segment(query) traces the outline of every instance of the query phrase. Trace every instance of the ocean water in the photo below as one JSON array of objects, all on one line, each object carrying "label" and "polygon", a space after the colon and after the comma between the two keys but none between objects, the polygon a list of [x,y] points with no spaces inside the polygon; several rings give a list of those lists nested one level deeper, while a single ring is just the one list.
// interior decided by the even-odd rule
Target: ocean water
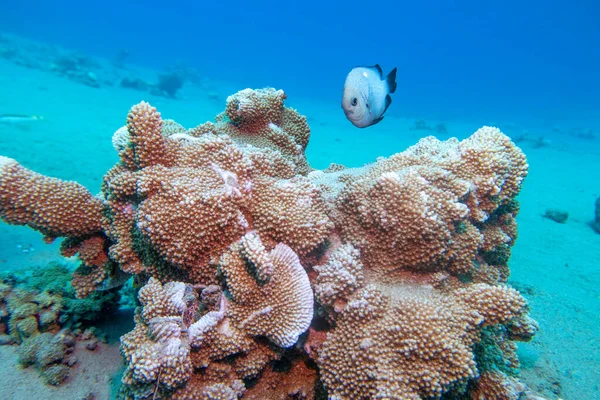
[{"label": "ocean water", "polygon": [[[173,118],[188,129],[211,119],[224,110],[226,97],[244,88],[272,87],[286,91],[286,104],[306,116],[312,132],[306,155],[313,168],[325,169],[331,162],[356,167],[402,151],[425,136],[466,138],[483,125],[499,126],[526,154],[530,169],[520,194],[519,235],[512,253],[510,283],[524,294],[541,329],[530,343],[518,344],[522,365],[520,379],[534,390],[549,399],[600,399],[600,235],[590,227],[595,217],[595,202],[600,196],[600,38],[600,3],[593,1],[467,1],[381,2],[347,1],[343,3],[307,1],[201,2],[132,2],[30,1],[4,0],[0,5],[0,153],[39,173],[81,183],[93,193],[99,193],[104,173],[119,160],[110,140],[114,131],[125,124],[129,108],[143,99],[157,107],[164,118]],[[365,129],[354,128],[346,119],[340,105],[344,78],[353,66],[381,64],[385,75],[396,66],[398,88],[382,123]],[[28,270],[52,261],[75,263],[60,257],[58,241],[48,246],[33,229],[0,223],[0,271]],[[72,398],[87,383],[73,379],[65,385],[50,388],[29,372],[27,376],[16,375],[0,381],[0,393],[7,398]],[[125,78],[137,78],[147,83],[173,70],[186,78],[174,97],[146,90],[125,89],[120,83]],[[119,380],[117,366],[114,375],[86,389],[101,398],[115,397],[106,387]],[[561,224],[543,216],[549,209],[568,213],[568,220]],[[13,122],[1,119],[6,114],[44,117]],[[96,368],[120,362],[118,355],[104,357]],[[77,60],[70,71],[59,59]],[[14,353],[2,354],[3,360],[15,360]],[[414,129],[421,120],[429,129]],[[116,355],[115,344],[104,353]],[[19,383],[28,389],[14,391]],[[95,361],[88,360],[91,372]]]}]

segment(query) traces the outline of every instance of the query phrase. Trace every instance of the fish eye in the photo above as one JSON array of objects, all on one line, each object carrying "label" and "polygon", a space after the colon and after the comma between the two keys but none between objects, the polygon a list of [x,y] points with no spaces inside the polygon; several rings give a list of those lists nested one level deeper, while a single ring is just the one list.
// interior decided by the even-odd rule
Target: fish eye
[{"label": "fish eye", "polygon": [[351,104],[352,106],[356,106],[358,101],[359,100],[355,97],[354,96],[351,100]]}]

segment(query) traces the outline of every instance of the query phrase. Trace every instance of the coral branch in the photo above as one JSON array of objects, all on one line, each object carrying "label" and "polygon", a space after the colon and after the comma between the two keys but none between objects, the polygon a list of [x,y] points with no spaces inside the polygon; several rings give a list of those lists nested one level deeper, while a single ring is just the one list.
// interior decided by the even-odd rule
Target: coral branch
[{"label": "coral branch", "polygon": [[102,227],[102,214],[103,208],[101,200],[91,195],[87,189],[77,183],[44,176],[24,168],[13,159],[0,156],[0,215],[5,222],[18,225],[26,225],[46,235],[49,239],[66,236],[85,236],[101,231]]}]

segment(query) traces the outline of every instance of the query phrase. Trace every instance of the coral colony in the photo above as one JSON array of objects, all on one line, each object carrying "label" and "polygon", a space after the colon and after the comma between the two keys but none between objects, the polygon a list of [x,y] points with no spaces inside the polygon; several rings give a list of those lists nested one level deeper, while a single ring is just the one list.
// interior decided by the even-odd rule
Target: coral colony
[{"label": "coral colony", "polygon": [[105,174],[99,196],[93,196],[82,185],[40,175],[7,158],[0,158],[0,215],[7,223],[26,225],[43,233],[48,241],[62,237],[61,251],[68,256],[78,254],[81,262],[71,282],[79,298],[91,295],[119,268],[142,282],[134,329],[120,338],[126,366],[119,396],[128,399],[286,398],[364,399],[369,398],[417,399],[453,395],[477,399],[515,399],[526,389],[515,377],[519,367],[514,341],[529,341],[537,330],[524,298],[506,283],[510,271],[507,264],[517,233],[515,218],[519,208],[515,198],[529,169],[523,152],[496,128],[484,127],[463,141],[426,138],[402,152],[357,169],[334,164],[325,170],[311,169],[305,156],[310,131],[305,117],[284,106],[285,92],[273,89],[243,90],[228,98],[225,112],[212,121],[188,130],[171,120],[162,120],[157,110],[144,101],[130,109],[126,126],[116,131],[112,141],[121,161]]}]

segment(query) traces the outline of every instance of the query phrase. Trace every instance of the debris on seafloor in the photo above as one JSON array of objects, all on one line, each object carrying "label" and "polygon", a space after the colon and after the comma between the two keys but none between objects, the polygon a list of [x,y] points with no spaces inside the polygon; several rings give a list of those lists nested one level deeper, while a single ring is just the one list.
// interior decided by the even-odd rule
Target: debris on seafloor
[{"label": "debris on seafloor", "polygon": [[568,212],[556,209],[547,209],[543,215],[542,216],[547,219],[549,219],[553,221],[558,223],[563,224],[567,222],[569,216]]},{"label": "debris on seafloor", "polygon": [[600,234],[600,197],[598,197],[595,203],[595,217],[593,221],[591,223],[592,228],[594,229],[596,233]]}]

